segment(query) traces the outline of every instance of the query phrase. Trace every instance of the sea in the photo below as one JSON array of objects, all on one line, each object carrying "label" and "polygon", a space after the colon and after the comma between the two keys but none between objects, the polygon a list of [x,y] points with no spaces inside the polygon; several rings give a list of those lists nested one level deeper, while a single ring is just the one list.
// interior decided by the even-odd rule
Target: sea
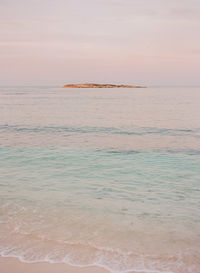
[{"label": "sea", "polygon": [[107,269],[114,273],[140,272],[145,273],[200,273],[200,87],[153,87],[134,89],[125,88],[115,89],[64,89],[59,86],[0,86],[0,255],[4,257],[18,257],[22,262],[36,263],[45,261],[52,263],[65,263],[80,266],[96,265]]}]

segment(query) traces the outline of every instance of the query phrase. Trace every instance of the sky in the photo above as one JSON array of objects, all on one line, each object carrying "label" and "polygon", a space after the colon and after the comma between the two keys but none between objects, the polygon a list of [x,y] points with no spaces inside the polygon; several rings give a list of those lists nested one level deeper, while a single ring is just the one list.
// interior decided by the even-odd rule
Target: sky
[{"label": "sky", "polygon": [[60,85],[70,83],[88,82],[105,83],[119,83],[153,85],[200,85],[200,0],[194,0],[58,0],[0,0],[0,84],[50,84]]}]

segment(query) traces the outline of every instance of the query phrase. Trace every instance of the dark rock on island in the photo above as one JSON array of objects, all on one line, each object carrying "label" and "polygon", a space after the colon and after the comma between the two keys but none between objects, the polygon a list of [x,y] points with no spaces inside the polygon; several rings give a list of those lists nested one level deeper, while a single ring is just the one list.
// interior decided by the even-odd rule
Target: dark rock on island
[{"label": "dark rock on island", "polygon": [[106,84],[102,84],[88,83],[84,83],[82,84],[68,84],[63,86],[63,88],[144,88],[143,86],[131,85],[127,85],[121,84],[123,85]]}]

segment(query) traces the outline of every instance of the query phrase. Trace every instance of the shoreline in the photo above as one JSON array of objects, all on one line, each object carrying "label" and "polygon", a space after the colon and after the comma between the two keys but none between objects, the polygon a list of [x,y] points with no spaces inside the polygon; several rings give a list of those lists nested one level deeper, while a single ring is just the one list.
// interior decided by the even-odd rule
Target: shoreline
[{"label": "shoreline", "polygon": [[19,258],[11,257],[6,257],[0,256],[0,272],[3,273],[34,273],[111,273],[111,272],[104,268],[99,266],[80,266],[70,265],[66,263],[59,263],[41,262],[37,262],[33,263],[20,261]]}]

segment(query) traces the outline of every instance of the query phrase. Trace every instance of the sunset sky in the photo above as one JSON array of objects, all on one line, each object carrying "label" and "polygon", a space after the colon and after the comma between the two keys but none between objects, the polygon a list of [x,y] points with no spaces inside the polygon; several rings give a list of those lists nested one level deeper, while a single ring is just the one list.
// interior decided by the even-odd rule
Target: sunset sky
[{"label": "sunset sky", "polygon": [[59,84],[79,82],[118,83],[155,85],[200,85],[200,0],[194,0],[69,0],[0,0],[0,84]]}]

